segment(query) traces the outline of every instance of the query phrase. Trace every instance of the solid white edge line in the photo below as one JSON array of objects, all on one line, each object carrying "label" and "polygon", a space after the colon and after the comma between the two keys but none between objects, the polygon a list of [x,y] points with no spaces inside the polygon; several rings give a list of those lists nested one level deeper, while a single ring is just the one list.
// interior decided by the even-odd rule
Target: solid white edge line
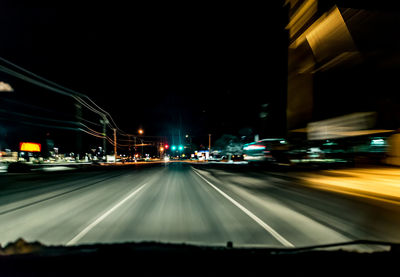
[{"label": "solid white edge line", "polygon": [[132,192],[130,194],[120,201],[110,209],[104,213],[95,220],[80,232],[71,239],[66,245],[69,246],[74,244],[77,242],[92,229],[109,215],[119,207],[140,191],[146,184],[144,184]]},{"label": "solid white edge line", "polygon": [[294,245],[282,236],[270,226],[246,208],[239,203],[224,192],[210,182],[206,179],[199,173],[198,173],[196,169],[192,168],[193,172],[195,173],[208,184],[218,192],[246,214],[256,222],[276,239],[285,246],[290,247],[294,247]]}]

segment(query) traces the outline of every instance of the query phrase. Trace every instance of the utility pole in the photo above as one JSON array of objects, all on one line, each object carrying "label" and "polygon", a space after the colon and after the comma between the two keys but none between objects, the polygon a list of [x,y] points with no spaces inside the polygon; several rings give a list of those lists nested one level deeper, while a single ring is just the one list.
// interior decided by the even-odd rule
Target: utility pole
[{"label": "utility pole", "polygon": [[132,137],[128,136],[128,145],[129,143],[128,148],[128,157],[130,158],[132,154],[131,147],[131,138]]},{"label": "utility pole", "polygon": [[115,163],[117,160],[117,140],[116,133],[116,129],[114,129],[114,149]]},{"label": "utility pole", "polygon": [[143,139],[141,139],[142,148],[141,146],[142,150],[142,159],[143,157],[143,152],[144,148],[143,150],[144,146],[143,143],[144,145]]},{"label": "utility pole", "polygon": [[211,134],[209,134],[209,148],[208,146],[209,152],[209,158],[211,155]]},{"label": "utility pole", "polygon": [[108,121],[106,117],[103,114],[103,119],[99,122],[103,124],[103,148],[105,159],[107,158],[107,144],[106,137],[107,137],[106,133]]},{"label": "utility pole", "polygon": [[135,160],[136,158],[136,136],[134,136],[134,150]]},{"label": "utility pole", "polygon": [[[82,145],[82,136],[81,132],[78,132],[76,138],[76,149],[77,155],[75,156],[79,159],[81,159]],[[79,103],[75,103],[75,116],[78,122],[81,122],[82,114],[82,107]]]}]

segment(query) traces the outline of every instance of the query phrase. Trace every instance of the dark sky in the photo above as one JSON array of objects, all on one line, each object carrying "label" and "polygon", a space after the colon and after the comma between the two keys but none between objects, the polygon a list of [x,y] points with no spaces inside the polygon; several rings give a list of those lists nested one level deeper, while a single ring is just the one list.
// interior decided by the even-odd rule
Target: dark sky
[{"label": "dark sky", "polygon": [[[286,14],[279,0],[269,6],[198,5],[186,6],[138,6],[129,8],[85,9],[66,9],[25,7],[1,9],[0,14],[2,40],[0,56],[60,84],[88,95],[97,103],[110,112],[119,126],[129,132],[134,132],[141,125],[149,135],[167,135],[172,130],[181,127],[183,132],[199,136],[210,133],[234,133],[244,127],[255,127],[260,105],[269,102],[273,110],[282,110],[282,96],[285,92],[286,54],[286,35],[284,30]],[[285,121],[277,112],[273,121]]]}]

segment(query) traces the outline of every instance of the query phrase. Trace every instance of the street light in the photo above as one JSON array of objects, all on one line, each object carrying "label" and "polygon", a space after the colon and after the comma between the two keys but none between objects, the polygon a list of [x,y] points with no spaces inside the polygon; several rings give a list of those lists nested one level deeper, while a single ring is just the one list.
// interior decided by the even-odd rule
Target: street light
[{"label": "street light", "polygon": [[141,136],[144,132],[143,129],[139,129],[138,132]]}]

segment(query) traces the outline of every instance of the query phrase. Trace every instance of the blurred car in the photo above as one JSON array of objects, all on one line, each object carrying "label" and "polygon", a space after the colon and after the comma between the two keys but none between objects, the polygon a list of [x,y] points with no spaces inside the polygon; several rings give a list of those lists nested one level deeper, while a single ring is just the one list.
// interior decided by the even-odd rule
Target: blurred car
[{"label": "blurred car", "polygon": [[209,157],[209,161],[219,161],[223,160],[224,156],[220,155],[213,155]]},{"label": "blurred car", "polygon": [[281,138],[267,138],[269,139],[264,139],[254,142],[243,145],[243,160],[250,162],[281,162],[287,160],[287,156],[286,153],[289,148],[288,143],[285,139]]}]

